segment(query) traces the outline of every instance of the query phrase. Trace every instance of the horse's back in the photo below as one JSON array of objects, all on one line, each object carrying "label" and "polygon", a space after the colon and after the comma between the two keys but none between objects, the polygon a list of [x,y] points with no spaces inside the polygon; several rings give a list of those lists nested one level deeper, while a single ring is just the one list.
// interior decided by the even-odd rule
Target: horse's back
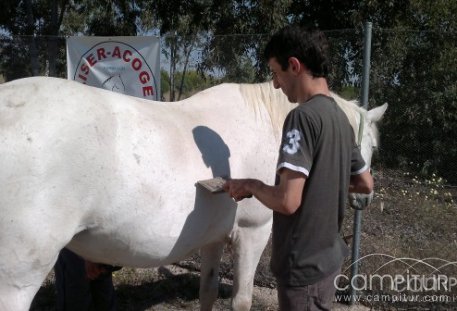
[{"label": "horse's back", "polygon": [[[79,233],[73,246],[81,252],[89,245],[92,250],[85,253],[94,259],[105,260],[103,256],[119,257],[120,263],[127,264],[131,254],[146,254],[130,264],[145,266],[147,261],[176,259],[214,239],[222,239],[230,233],[235,221],[236,210],[225,195],[209,196],[195,187],[196,180],[224,175],[228,176],[254,173],[271,179],[255,155],[260,146],[264,146],[263,128],[258,128],[241,109],[243,105],[234,85],[226,85],[203,92],[182,103],[168,104],[146,101],[60,79],[44,78],[31,78],[3,85],[0,90],[2,127],[0,133],[3,142],[1,155],[1,208],[11,219],[22,220],[31,215],[57,232],[67,233],[67,242],[73,234]],[[259,213],[258,222],[263,223],[271,217],[256,203]],[[261,139],[254,143],[243,135],[253,135],[255,130]],[[249,223],[255,226],[256,220],[248,212]],[[232,109],[222,110],[228,101]],[[106,248],[119,249],[111,254]]]}]

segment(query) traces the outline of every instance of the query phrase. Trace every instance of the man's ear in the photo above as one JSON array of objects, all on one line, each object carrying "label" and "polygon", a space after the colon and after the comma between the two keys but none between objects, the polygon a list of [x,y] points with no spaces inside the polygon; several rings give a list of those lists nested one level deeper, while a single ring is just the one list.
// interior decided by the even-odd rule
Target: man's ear
[{"label": "man's ear", "polygon": [[289,67],[294,73],[299,73],[301,71],[302,67],[302,65],[299,60],[295,57],[291,57],[288,59]]}]

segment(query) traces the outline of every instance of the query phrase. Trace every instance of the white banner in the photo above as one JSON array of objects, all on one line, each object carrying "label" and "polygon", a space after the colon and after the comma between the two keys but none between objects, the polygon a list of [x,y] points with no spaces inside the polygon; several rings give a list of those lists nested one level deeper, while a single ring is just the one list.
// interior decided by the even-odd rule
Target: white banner
[{"label": "white banner", "polygon": [[74,80],[89,85],[106,89],[117,92],[152,100],[160,100],[160,39],[157,37],[71,37],[67,38],[67,73],[68,79]]}]

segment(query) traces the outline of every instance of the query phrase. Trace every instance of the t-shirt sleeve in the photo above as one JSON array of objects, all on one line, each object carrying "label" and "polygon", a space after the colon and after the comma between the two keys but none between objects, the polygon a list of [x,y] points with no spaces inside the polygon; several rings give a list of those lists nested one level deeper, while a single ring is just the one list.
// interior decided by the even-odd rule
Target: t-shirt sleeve
[{"label": "t-shirt sleeve", "polygon": [[314,147],[316,139],[315,136],[315,131],[309,118],[302,112],[296,110],[292,110],[287,117],[284,123],[281,143],[279,153],[277,169],[277,172],[284,168],[303,173],[308,178],[312,165]]},{"label": "t-shirt sleeve", "polygon": [[361,154],[360,149],[359,147],[354,144],[352,151],[351,166],[351,175],[358,175],[369,169],[368,165],[365,162]]}]

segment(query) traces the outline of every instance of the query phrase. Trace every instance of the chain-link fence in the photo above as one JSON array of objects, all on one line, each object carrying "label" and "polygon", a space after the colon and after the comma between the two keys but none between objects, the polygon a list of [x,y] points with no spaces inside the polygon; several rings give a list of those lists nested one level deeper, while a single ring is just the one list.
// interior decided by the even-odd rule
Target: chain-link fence
[{"label": "chain-link fence", "polygon": [[[389,107],[380,126],[380,149],[373,161],[374,174],[376,182],[376,194],[373,207],[364,213],[362,235],[362,250],[361,273],[371,273],[381,267],[393,267],[388,273],[412,273],[429,275],[438,272],[448,276],[456,276],[457,236],[455,229],[455,221],[457,214],[457,138],[457,33],[421,31],[373,29],[369,101],[369,109],[387,102]],[[233,35],[219,36],[201,35],[190,37],[169,36],[162,38],[161,71],[162,99],[167,100],[180,100],[212,85],[224,82],[257,82],[268,80],[268,69],[262,58],[262,50],[269,36],[259,35]],[[0,42],[0,71],[2,82],[34,75],[66,76],[65,37],[4,37]],[[326,32],[331,44],[332,70],[330,81],[332,89],[349,99],[359,97],[361,83],[363,34],[354,30],[337,30]],[[350,236],[352,230],[352,215],[349,209],[343,233]],[[386,266],[388,260],[394,258],[407,257],[412,260],[392,263]],[[268,263],[258,268],[267,275]],[[432,258],[419,264],[417,260]],[[453,263],[447,265],[438,259]],[[457,285],[452,289],[454,295]]]}]

